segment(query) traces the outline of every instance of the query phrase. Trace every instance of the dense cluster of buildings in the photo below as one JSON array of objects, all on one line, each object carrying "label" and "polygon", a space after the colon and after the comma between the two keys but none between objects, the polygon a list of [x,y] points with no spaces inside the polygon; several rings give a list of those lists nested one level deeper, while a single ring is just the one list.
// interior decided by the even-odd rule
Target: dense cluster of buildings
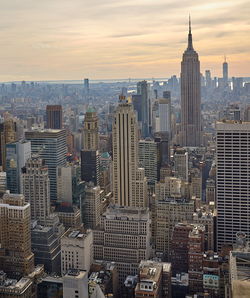
[{"label": "dense cluster of buildings", "polygon": [[[205,79],[200,73],[199,57],[193,46],[191,24],[189,24],[188,45],[183,55],[180,81],[174,76],[165,83],[143,81],[123,87],[117,104],[110,102],[94,104],[98,91],[92,93],[88,79],[84,79],[84,87],[72,95],[73,89],[64,86],[63,94],[69,94],[58,105],[47,104],[42,116],[39,110],[30,116],[18,108],[20,103],[30,103],[27,94],[36,98],[36,86],[42,95],[44,91],[33,84],[29,89],[24,81],[21,86],[1,87],[0,94],[7,94],[2,98],[0,135],[0,297],[28,298],[65,297],[69,298],[136,297],[174,298],[189,297],[245,297],[250,291],[250,171],[250,107],[246,105],[227,105],[216,115],[210,110],[201,111],[201,100],[203,96],[205,109],[209,96],[224,94],[233,94],[244,101],[250,97],[249,83],[245,83],[239,78],[234,78],[230,81],[227,62],[223,62],[223,78],[212,80],[210,71],[206,71]],[[65,102],[72,96],[75,100],[80,95],[82,102],[74,107]],[[6,96],[13,97],[11,109],[7,105]],[[53,102],[53,90],[44,86]],[[180,108],[175,102],[180,98]],[[22,99],[15,96],[22,93]]]}]

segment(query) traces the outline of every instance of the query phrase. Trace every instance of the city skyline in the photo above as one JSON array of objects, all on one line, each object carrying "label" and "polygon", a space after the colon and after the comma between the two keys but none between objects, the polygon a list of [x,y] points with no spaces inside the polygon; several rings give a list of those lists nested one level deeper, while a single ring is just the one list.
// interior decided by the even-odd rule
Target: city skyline
[{"label": "city skyline", "polygon": [[236,3],[228,0],[212,1],[207,5],[202,1],[184,1],[181,6],[173,1],[152,0],[132,2],[128,0],[116,1],[83,1],[75,0],[70,4],[64,0],[51,2],[45,1],[32,6],[30,0],[26,0],[19,3],[2,3],[1,19],[0,23],[1,31],[2,52],[1,57],[2,73],[0,81],[80,79],[85,76],[94,79],[108,78],[113,79],[131,77],[135,78],[144,77],[168,77],[173,74],[179,76],[181,56],[186,43],[186,34],[188,26],[188,13],[191,13],[195,40],[195,47],[200,55],[202,73],[206,69],[211,69],[213,75],[222,77],[222,66],[224,53],[228,58],[229,68],[229,76],[249,76],[248,70],[250,66],[249,49],[250,41],[247,35],[250,27],[247,1],[241,0]]}]

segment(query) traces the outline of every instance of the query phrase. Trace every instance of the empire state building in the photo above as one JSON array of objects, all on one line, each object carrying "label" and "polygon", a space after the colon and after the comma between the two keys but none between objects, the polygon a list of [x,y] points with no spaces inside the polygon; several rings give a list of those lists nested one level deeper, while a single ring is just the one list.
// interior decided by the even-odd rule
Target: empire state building
[{"label": "empire state building", "polygon": [[199,147],[201,144],[201,95],[200,72],[200,64],[198,55],[196,51],[194,50],[192,42],[191,23],[189,18],[189,27],[188,42],[188,46],[183,55],[183,58],[181,64],[181,145],[185,147]]}]

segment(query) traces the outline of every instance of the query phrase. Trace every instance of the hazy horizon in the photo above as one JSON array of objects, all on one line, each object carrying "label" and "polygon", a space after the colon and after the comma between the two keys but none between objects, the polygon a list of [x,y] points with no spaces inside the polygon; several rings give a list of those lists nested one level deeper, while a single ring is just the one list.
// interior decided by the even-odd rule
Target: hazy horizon
[{"label": "hazy horizon", "polygon": [[1,49],[0,62],[2,67],[0,82],[17,81],[40,81],[69,80],[73,78],[110,79],[150,77],[160,78],[175,75],[179,76],[181,58],[187,44],[188,22],[188,14],[191,13],[194,48],[199,53],[202,73],[206,69],[210,69],[213,76],[221,76],[223,58],[226,54],[229,65],[229,76],[235,76],[246,77],[250,76],[250,40],[249,35],[250,23],[249,18],[250,12],[249,1],[244,0],[234,1],[223,0],[211,1],[184,0],[180,3],[172,0],[139,0],[135,1],[127,0],[74,0],[70,1],[60,0],[36,2],[29,0],[20,1],[3,1],[0,14],[1,42]]}]

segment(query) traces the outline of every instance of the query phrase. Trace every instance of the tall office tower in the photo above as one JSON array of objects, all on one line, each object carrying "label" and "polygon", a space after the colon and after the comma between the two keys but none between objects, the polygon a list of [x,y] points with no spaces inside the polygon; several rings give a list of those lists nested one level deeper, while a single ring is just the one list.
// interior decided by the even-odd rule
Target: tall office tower
[{"label": "tall office tower", "polygon": [[66,140],[66,130],[54,130],[50,129],[48,130],[35,130],[27,132],[25,134],[26,139],[31,141],[31,147],[32,153],[39,154],[40,158],[42,158],[45,162],[48,167],[50,183],[50,194],[52,202],[57,200],[57,167],[66,165],[66,155],[67,151]]},{"label": "tall office tower", "polygon": [[85,115],[83,133],[83,150],[98,150],[99,148],[99,144],[98,125],[98,118],[97,113],[93,107],[89,107]]},{"label": "tall office tower", "polygon": [[183,55],[183,58],[181,64],[181,137],[182,135],[181,145],[185,147],[197,147],[201,145],[201,94],[200,71],[200,64],[198,55],[196,51],[194,50],[192,42],[191,23],[189,20],[189,25],[188,46],[186,50]]},{"label": "tall office tower", "polygon": [[47,127],[49,129],[62,129],[62,106],[60,105],[47,105],[46,109]]},{"label": "tall office tower", "polygon": [[114,116],[112,137],[113,139],[113,190],[115,203],[121,206],[145,207],[147,204],[146,198],[147,186],[146,178],[143,174],[143,170],[138,168],[138,128],[135,113],[132,104],[128,103],[125,97],[120,97],[120,102]]},{"label": "tall office tower", "polygon": [[31,142],[29,141],[18,141],[20,142],[15,142],[6,144],[6,171],[7,185],[7,189],[12,193],[14,193],[19,194],[21,190],[21,181],[20,181],[22,166],[23,168],[25,164],[27,160],[27,159],[31,157]]},{"label": "tall office tower", "polygon": [[77,229],[70,229],[62,236],[61,241],[61,273],[64,274],[70,269],[74,269],[85,270],[89,272],[91,264],[93,263],[93,233],[91,229],[86,231],[82,228]]},{"label": "tall office tower", "polygon": [[1,242],[0,251],[0,268],[9,275],[19,277],[30,274],[33,270],[34,266],[34,256],[31,250],[30,220],[30,204],[25,202],[24,196],[19,194],[12,194],[6,193],[0,201],[0,244]]},{"label": "tall office tower", "polygon": [[96,185],[99,185],[99,178],[100,158],[98,150],[81,150],[81,179],[86,182],[93,182],[95,186]]},{"label": "tall office tower", "polygon": [[217,154],[217,175],[216,182],[217,210],[218,214],[217,221],[217,247],[219,251],[224,244],[232,244],[236,241],[236,232],[244,232],[249,240],[250,236],[250,222],[249,218],[250,208],[250,201],[249,194],[250,190],[249,175],[249,168],[250,158],[249,154],[250,146],[250,122],[232,121],[226,121],[224,122],[217,122],[216,126],[217,136],[216,140]]},{"label": "tall office tower", "polygon": [[157,180],[158,160],[158,147],[156,142],[149,138],[144,139],[146,140],[140,140],[139,143],[139,165],[143,168],[145,169],[145,176],[147,177],[147,181],[151,184],[154,184]]},{"label": "tall office tower", "polygon": [[163,99],[159,99],[159,132],[167,132],[171,137],[171,100],[170,98],[166,99],[165,98]]},{"label": "tall office tower", "polygon": [[50,184],[49,179],[48,168],[45,164],[44,160],[43,160],[37,156],[33,156],[32,158],[28,159],[22,171],[21,180],[21,192],[24,196],[26,201],[30,204],[31,210],[31,219],[40,221],[38,223],[44,224],[46,220],[50,213]]},{"label": "tall office tower", "polygon": [[173,157],[174,163],[174,173],[175,177],[188,181],[188,153],[185,149],[181,148],[177,148],[174,154],[174,159]]},{"label": "tall office tower", "polygon": [[100,260],[111,261],[116,263],[119,275],[119,282],[120,286],[124,282],[127,275],[136,275],[140,261],[149,259],[151,251],[150,241],[151,237],[151,222],[148,208],[123,207],[113,206],[107,208],[106,212],[103,213],[101,217],[101,224],[98,230],[94,230],[94,259]]},{"label": "tall office tower", "polygon": [[100,223],[101,208],[101,204],[100,191],[101,191],[100,186],[94,186],[93,183],[88,183],[90,184],[86,184],[85,192],[85,196],[83,200],[83,217],[84,225],[87,228],[95,229]]},{"label": "tall office tower", "polygon": [[211,74],[210,70],[205,70],[205,76],[206,86],[207,88],[211,88],[212,84]]},{"label": "tall office tower", "polygon": [[223,63],[223,78],[224,86],[226,87],[228,84],[228,64],[226,60],[226,56],[225,59]]},{"label": "tall office tower", "polygon": [[0,167],[1,165],[4,171],[6,170],[6,144],[14,142],[17,140],[16,137],[16,123],[12,120],[14,119],[9,118],[2,123],[0,125]]},{"label": "tall office tower", "polygon": [[141,133],[143,138],[148,137],[150,133],[149,131],[150,121],[150,107],[149,84],[146,82],[148,81],[142,81],[137,83],[137,94],[140,95],[141,95],[141,105],[140,103],[141,115],[142,129]]}]

